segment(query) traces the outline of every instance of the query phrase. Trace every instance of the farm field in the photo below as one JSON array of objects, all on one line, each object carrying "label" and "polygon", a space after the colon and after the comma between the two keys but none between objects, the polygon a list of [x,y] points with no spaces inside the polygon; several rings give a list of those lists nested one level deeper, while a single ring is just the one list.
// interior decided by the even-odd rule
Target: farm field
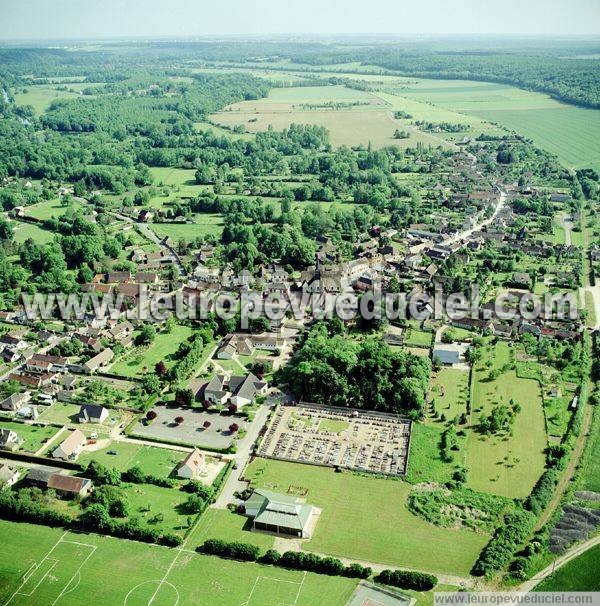
[{"label": "farm field", "polygon": [[398,94],[416,101],[433,104],[437,107],[485,120],[513,130],[531,139],[539,146],[558,155],[560,159],[570,167],[585,167],[600,168],[600,150],[596,142],[600,136],[600,111],[575,107],[558,102],[544,94],[522,90],[508,85],[469,81],[421,80],[402,86]]},{"label": "farm field", "polygon": [[[389,105],[383,100],[371,94],[341,86],[328,86],[324,87],[304,87],[273,89],[267,98],[255,101],[246,101],[234,104],[225,110],[212,115],[210,120],[231,127],[242,123],[249,132],[265,131],[270,125],[276,130],[287,128],[293,123],[310,124],[326,127],[329,131],[331,143],[335,146],[345,145],[350,146],[365,145],[370,141],[375,148],[393,145],[404,147],[413,147],[419,142],[428,145],[437,146],[445,142],[426,133],[421,132],[394,119]],[[393,139],[394,131],[399,128],[410,131],[410,139]],[[339,108],[321,108],[322,104],[359,103],[359,105]],[[302,104],[311,104],[319,107],[307,108]]]},{"label": "farm field", "polygon": [[471,426],[466,443],[466,466],[468,470],[468,486],[474,490],[515,498],[526,497],[543,471],[545,464],[544,450],[547,444],[544,416],[539,381],[519,378],[514,370],[502,370],[498,377],[492,380],[489,375],[494,370],[500,370],[511,363],[510,349],[507,343],[501,341],[495,346],[486,346],[482,357],[473,370],[471,425],[477,424],[481,414],[489,414],[494,407],[500,404],[509,405],[511,398],[523,408],[516,415],[512,429],[514,434],[507,439],[494,435],[485,436]]},{"label": "farm field", "polygon": [[15,432],[19,438],[23,440],[22,444],[18,448],[19,451],[25,451],[34,453],[40,449],[47,441],[59,431],[59,428],[49,426],[33,425],[8,421],[0,420],[0,429],[9,429]]},{"label": "farm field", "polygon": [[[245,603],[249,606],[270,606],[281,603],[294,603],[298,606],[313,606],[326,591],[329,606],[344,606],[357,584],[356,580],[300,572],[203,556],[194,553],[95,535],[66,533],[59,529],[0,521],[0,533],[4,540],[0,544],[0,602],[19,606],[49,606],[60,599],[74,606],[88,606],[92,595],[94,604],[105,606],[120,604],[128,606],[146,606],[151,600],[155,605],[196,604],[200,595],[204,603],[219,606]],[[110,583],[105,577],[110,570]]]},{"label": "farm field", "polygon": [[[37,115],[42,114],[50,106],[53,101],[63,99],[71,99],[78,98],[80,94],[66,90],[58,90],[56,85],[49,85],[28,85],[26,88],[27,92],[17,92],[14,96],[16,105],[31,105]],[[72,87],[76,85],[66,85]]]},{"label": "farm field", "polygon": [[[337,472],[326,468],[257,458],[247,468],[245,475],[252,485],[287,494],[290,486],[301,487],[307,490],[305,497],[308,502],[322,509],[312,539],[303,545],[306,550],[385,564],[410,567],[433,572],[463,575],[468,575],[480,551],[490,538],[487,534],[437,527],[411,514],[406,507],[405,503],[411,488],[407,482]],[[434,553],[430,548],[431,544],[437,546]]]},{"label": "farm field", "polygon": [[114,364],[110,369],[111,374],[120,375],[126,377],[133,377],[142,375],[145,368],[149,370],[153,371],[155,365],[160,361],[164,361],[168,369],[175,363],[170,358],[177,350],[180,344],[184,342],[192,335],[192,331],[188,326],[177,325],[168,333],[164,332],[158,333],[151,344],[146,348],[140,349],[136,349]]},{"label": "farm field", "polygon": [[600,591],[600,545],[597,545],[567,563],[539,584],[534,590],[535,592],[548,591]]}]

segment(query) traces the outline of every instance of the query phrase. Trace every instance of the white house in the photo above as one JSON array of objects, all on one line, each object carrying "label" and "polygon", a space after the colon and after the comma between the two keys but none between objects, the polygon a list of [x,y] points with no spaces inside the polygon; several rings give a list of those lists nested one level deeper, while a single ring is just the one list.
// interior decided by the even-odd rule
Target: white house
[{"label": "white house", "polygon": [[196,449],[194,449],[180,464],[176,472],[178,477],[188,479],[197,479],[206,469],[205,458],[203,453]]},{"label": "white house", "polygon": [[86,443],[86,436],[79,430],[74,430],[52,453],[52,457],[64,460],[75,460],[82,450]]}]

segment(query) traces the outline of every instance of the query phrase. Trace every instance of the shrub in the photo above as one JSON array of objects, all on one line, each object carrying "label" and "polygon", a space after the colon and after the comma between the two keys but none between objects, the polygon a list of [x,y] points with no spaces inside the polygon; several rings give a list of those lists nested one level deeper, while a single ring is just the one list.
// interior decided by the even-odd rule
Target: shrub
[{"label": "shrub", "polygon": [[393,570],[384,570],[374,579],[378,582],[400,588],[418,591],[428,591],[432,589],[437,585],[438,579],[434,576],[429,574],[411,571]]},{"label": "shrub", "polygon": [[281,558],[281,554],[274,549],[269,549],[261,556],[259,560],[261,563],[273,565],[278,564]]}]

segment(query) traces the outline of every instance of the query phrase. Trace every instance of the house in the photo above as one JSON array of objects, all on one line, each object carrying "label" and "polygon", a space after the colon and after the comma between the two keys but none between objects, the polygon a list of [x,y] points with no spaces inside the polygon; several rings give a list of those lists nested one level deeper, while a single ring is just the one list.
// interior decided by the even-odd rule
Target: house
[{"label": "house", "polygon": [[310,523],[315,510],[315,506],[305,503],[297,497],[275,493],[262,489],[256,489],[245,503],[245,509],[246,515],[253,519],[253,529],[302,538],[311,538]]},{"label": "house", "polygon": [[101,424],[109,417],[109,410],[100,405],[92,404],[83,404],[80,409],[78,416],[78,423],[92,423]]},{"label": "house", "polygon": [[149,284],[159,284],[159,275],[155,272],[138,272],[136,275],[136,282],[140,283]]},{"label": "house", "polygon": [[148,210],[144,209],[142,210],[141,210],[138,216],[138,221],[141,222],[147,222],[151,221],[155,214]]},{"label": "house", "polygon": [[218,404],[224,404],[229,398],[230,394],[225,387],[225,377],[222,375],[215,375],[201,390],[203,399],[207,402]]},{"label": "house", "polygon": [[40,373],[66,372],[68,362],[67,358],[43,354],[36,353],[27,360],[26,365],[26,369],[28,372],[42,374]]},{"label": "house", "polygon": [[84,496],[90,493],[93,487],[92,481],[90,479],[67,475],[63,473],[53,473],[48,479],[47,488],[55,490],[60,495],[69,497]]},{"label": "house", "polygon": [[113,352],[110,348],[106,348],[83,364],[83,369],[86,374],[92,374],[110,363],[114,356]]},{"label": "house", "polygon": [[527,273],[523,272],[515,272],[512,277],[511,283],[517,287],[530,289],[532,284],[531,276]]},{"label": "house", "polygon": [[437,359],[442,364],[446,366],[451,366],[459,363],[460,361],[461,349],[456,346],[443,344],[437,344],[433,350],[432,357],[435,361]]},{"label": "house", "polygon": [[22,440],[20,439],[15,431],[5,428],[0,428],[0,449],[12,451],[18,447]]},{"label": "house", "polygon": [[176,473],[178,477],[188,479],[197,479],[206,469],[205,459],[204,454],[197,449],[194,449],[181,463],[178,467]]},{"label": "house", "polygon": [[75,460],[85,445],[87,440],[85,435],[79,430],[74,430],[52,453],[52,457],[64,460]]},{"label": "house", "polygon": [[44,489],[46,488],[49,480],[52,475],[61,472],[61,469],[53,467],[41,466],[33,466],[28,472],[25,479],[25,484]]},{"label": "house", "polygon": [[111,284],[115,283],[119,284],[124,283],[130,283],[134,277],[130,271],[117,271],[115,272],[111,272],[106,275],[105,279],[106,283]]},{"label": "house", "polygon": [[14,485],[18,481],[19,477],[19,471],[12,467],[6,464],[2,463],[0,466],[0,489],[8,488]]},{"label": "house", "polygon": [[17,361],[21,357],[19,353],[15,350],[9,347],[5,347],[1,350],[0,355],[2,358],[3,362],[8,363],[12,363]]},{"label": "house", "polygon": [[19,409],[31,399],[31,393],[27,391],[22,393],[13,393],[0,403],[0,409],[15,412],[19,410]]},{"label": "house", "polygon": [[199,394],[201,398],[208,402],[222,405],[228,402],[235,404],[239,408],[252,402],[258,393],[266,393],[267,387],[267,383],[260,381],[254,374],[250,373],[244,376],[232,376],[228,380],[222,375],[216,375],[200,390]]}]

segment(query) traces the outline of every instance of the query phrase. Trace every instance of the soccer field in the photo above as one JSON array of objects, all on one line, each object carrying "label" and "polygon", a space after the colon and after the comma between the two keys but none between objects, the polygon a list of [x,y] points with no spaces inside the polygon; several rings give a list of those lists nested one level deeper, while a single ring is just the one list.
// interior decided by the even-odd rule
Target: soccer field
[{"label": "soccer field", "polygon": [[47,527],[0,521],[0,604],[7,606],[53,606],[57,604],[77,606],[169,606],[313,606],[320,603],[320,597],[327,594],[328,606],[344,606],[356,587],[357,580],[287,570],[251,563],[244,563],[200,555],[184,549],[172,549],[95,535],[77,534]]}]

